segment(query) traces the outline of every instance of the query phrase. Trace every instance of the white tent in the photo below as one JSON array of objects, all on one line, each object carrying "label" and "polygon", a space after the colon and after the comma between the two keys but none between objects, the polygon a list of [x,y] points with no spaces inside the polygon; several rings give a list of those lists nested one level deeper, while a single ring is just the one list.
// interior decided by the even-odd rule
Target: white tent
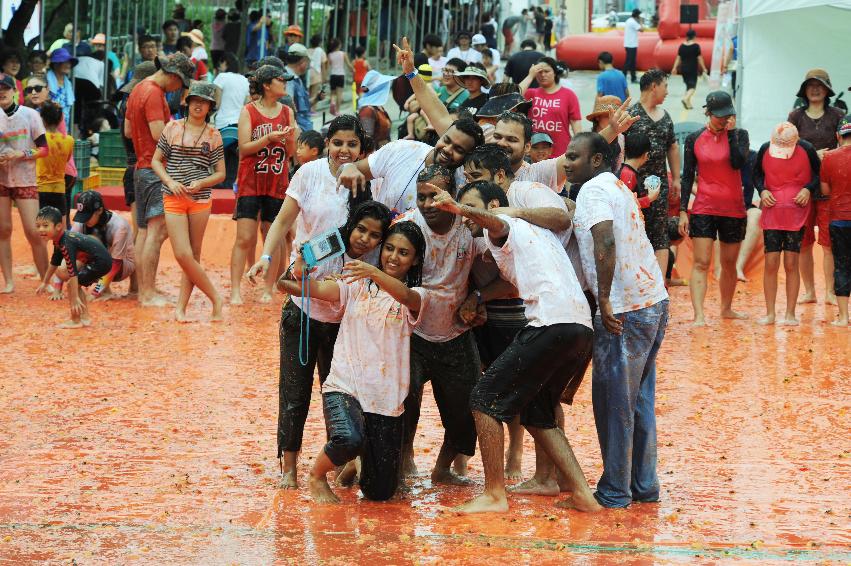
[{"label": "white tent", "polygon": [[843,99],[851,105],[851,92],[846,92],[851,84],[851,43],[848,34],[851,29],[851,0],[740,0],[741,10],[737,80],[740,126],[749,131],[752,147],[757,148],[768,140],[772,126],[785,120],[795,101],[795,95],[807,71],[812,68],[824,68],[829,72],[835,94],[846,91]]}]

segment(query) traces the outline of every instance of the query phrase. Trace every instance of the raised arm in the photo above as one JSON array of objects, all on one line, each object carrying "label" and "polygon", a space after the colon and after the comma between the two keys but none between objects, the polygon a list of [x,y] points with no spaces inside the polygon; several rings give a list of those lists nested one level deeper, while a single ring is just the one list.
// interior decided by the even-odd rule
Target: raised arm
[{"label": "raised arm", "polygon": [[[446,107],[440,100],[433,88],[424,81],[418,74],[409,81],[421,109],[426,115],[439,136],[443,135],[449,128],[453,121]],[[394,44],[393,46],[397,53],[397,62],[401,65],[403,74],[410,74],[415,70],[414,63],[414,56],[410,48],[407,37],[403,37],[401,41],[401,47]]]},{"label": "raised arm", "polygon": [[[609,110],[609,125],[598,133],[604,137],[608,143],[612,143],[620,134],[628,130],[639,118],[639,116],[631,116],[627,110],[632,100],[628,95],[626,99],[616,110]],[[559,171],[563,171],[564,162],[560,163]]]}]

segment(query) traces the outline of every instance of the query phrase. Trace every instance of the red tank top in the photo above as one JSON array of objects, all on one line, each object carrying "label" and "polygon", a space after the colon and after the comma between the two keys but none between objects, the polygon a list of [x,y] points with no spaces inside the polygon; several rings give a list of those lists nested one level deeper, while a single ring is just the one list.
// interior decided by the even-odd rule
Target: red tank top
[{"label": "red tank top", "polygon": [[[242,157],[239,164],[238,175],[238,196],[269,196],[280,199],[284,199],[289,182],[287,157],[284,142],[273,142],[263,148],[255,154]],[[256,141],[265,135],[274,131],[282,131],[289,125],[289,114],[285,105],[277,117],[271,118],[264,116],[252,102],[245,106],[251,119],[251,141]]]}]

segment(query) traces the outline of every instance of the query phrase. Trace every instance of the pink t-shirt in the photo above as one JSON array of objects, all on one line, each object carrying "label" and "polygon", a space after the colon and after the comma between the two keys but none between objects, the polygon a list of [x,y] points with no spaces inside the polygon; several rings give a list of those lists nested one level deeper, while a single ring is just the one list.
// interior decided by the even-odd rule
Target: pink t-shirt
[{"label": "pink t-shirt", "polygon": [[370,284],[368,280],[360,280],[352,283],[337,281],[340,292],[340,304],[345,310],[335,346],[329,375],[322,386],[323,393],[330,392],[346,393],[358,400],[364,412],[394,417],[402,414],[410,383],[410,336],[428,307],[428,291],[419,287],[412,289],[421,295],[420,311],[416,316],[374,283]]},{"label": "pink t-shirt", "polygon": [[[11,116],[7,116],[5,112],[0,112],[0,154],[15,151],[26,151],[35,148],[35,140],[46,133],[40,114],[34,109],[20,105]],[[36,160],[30,159],[15,159],[0,168],[0,186],[7,187],[33,187],[37,185]]]},{"label": "pink t-shirt", "polygon": [[564,154],[571,138],[570,129],[570,122],[582,119],[578,97],[571,89],[563,87],[553,93],[548,93],[541,87],[526,89],[525,98],[532,101],[533,105],[528,114],[533,123],[533,131],[538,132],[544,132],[549,134],[553,141],[553,146],[551,157],[558,157]]},{"label": "pink t-shirt", "polygon": [[729,140],[726,130],[716,134],[707,127],[695,142],[694,151],[698,166],[697,174],[698,182],[698,191],[691,212],[700,215],[711,215],[738,218],[746,217],[741,171],[733,168],[730,162],[730,151]]}]

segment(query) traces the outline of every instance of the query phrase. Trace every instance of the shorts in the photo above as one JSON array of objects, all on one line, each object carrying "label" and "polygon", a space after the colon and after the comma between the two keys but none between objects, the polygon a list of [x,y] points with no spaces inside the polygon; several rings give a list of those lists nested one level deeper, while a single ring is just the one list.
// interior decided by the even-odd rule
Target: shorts
[{"label": "shorts", "polygon": [[109,273],[112,267],[112,261],[106,261],[102,263],[97,262],[86,264],[77,272],[77,279],[80,286],[87,287],[95,283],[102,277]]},{"label": "shorts", "polygon": [[141,229],[146,229],[148,220],[155,217],[164,215],[162,185],[161,180],[152,169],[146,168],[141,169],[137,168],[134,174],[134,189],[137,206],[136,211],[136,218],[137,226]]},{"label": "shorts", "polygon": [[339,88],[343,88],[345,85],[345,75],[330,75],[329,81],[329,85],[331,89]]},{"label": "shorts", "polygon": [[520,331],[510,346],[486,371],[473,390],[470,403],[472,410],[488,415],[506,424],[519,414],[521,425],[545,429],[556,428],[555,410],[565,389],[579,387],[570,382],[577,378],[581,379],[592,356],[593,334],[592,329],[580,324],[571,323],[537,327],[528,326]]},{"label": "shorts", "polygon": [[39,208],[42,208],[46,206],[51,206],[57,208],[61,212],[63,216],[67,216],[69,211],[66,196],[64,193],[44,192],[38,192]]},{"label": "shorts", "polygon": [[128,166],[125,170],[123,178],[123,183],[125,203],[129,208],[135,201],[134,180],[135,166]]},{"label": "shorts", "polygon": [[691,214],[689,224],[689,236],[692,238],[708,238],[713,240],[718,239],[723,243],[732,244],[739,243],[744,240],[747,223],[747,217],[740,218],[712,215]]},{"label": "shorts", "polygon": [[283,204],[283,199],[279,199],[265,195],[260,196],[241,196],[237,198],[236,204],[233,216],[233,220],[244,219],[258,220],[258,215],[262,222],[273,222],[277,216]]},{"label": "shorts", "polygon": [[525,317],[525,309],[522,299],[498,299],[487,303],[486,307],[488,319],[485,324],[473,328],[481,362],[484,368],[489,367],[508,347],[514,339],[518,332],[527,326],[527,321]]},{"label": "shorts", "polygon": [[509,29],[503,29],[502,32],[503,35],[505,40],[505,45],[507,46],[512,44],[514,40],[514,36],[512,31],[509,27]]},{"label": "shorts", "polygon": [[777,253],[783,251],[787,252],[800,253],[805,228],[796,231],[767,229],[763,230],[764,246],[765,253]]},{"label": "shorts", "polygon": [[201,202],[185,197],[178,197],[168,194],[164,194],[163,198],[164,212],[176,215],[190,215],[197,214],[209,211],[213,205],[211,200]]},{"label": "shorts", "polygon": [[668,231],[667,196],[668,192],[667,184],[663,183],[659,198],[651,204],[649,208],[641,210],[644,216],[645,227],[645,231],[654,251],[667,250],[670,245],[670,241]]},{"label": "shorts", "polygon": [[38,190],[36,186],[18,187],[10,187],[0,186],[0,197],[7,197],[13,200],[39,200],[39,195]]},{"label": "shorts", "polygon": [[[830,215],[829,204],[830,200],[814,200],[811,214],[805,226],[805,231],[802,243],[802,247],[808,247],[813,245],[817,241],[822,247],[831,248],[831,243],[829,233]],[[815,227],[818,227],[818,234],[816,240]]]},{"label": "shorts", "polygon": [[696,73],[683,73],[682,75],[686,88],[686,90],[695,89],[696,87],[698,76]]},{"label": "shorts", "polygon": [[669,240],[671,244],[678,244],[683,238],[679,232],[679,217],[668,217],[668,234]]}]

